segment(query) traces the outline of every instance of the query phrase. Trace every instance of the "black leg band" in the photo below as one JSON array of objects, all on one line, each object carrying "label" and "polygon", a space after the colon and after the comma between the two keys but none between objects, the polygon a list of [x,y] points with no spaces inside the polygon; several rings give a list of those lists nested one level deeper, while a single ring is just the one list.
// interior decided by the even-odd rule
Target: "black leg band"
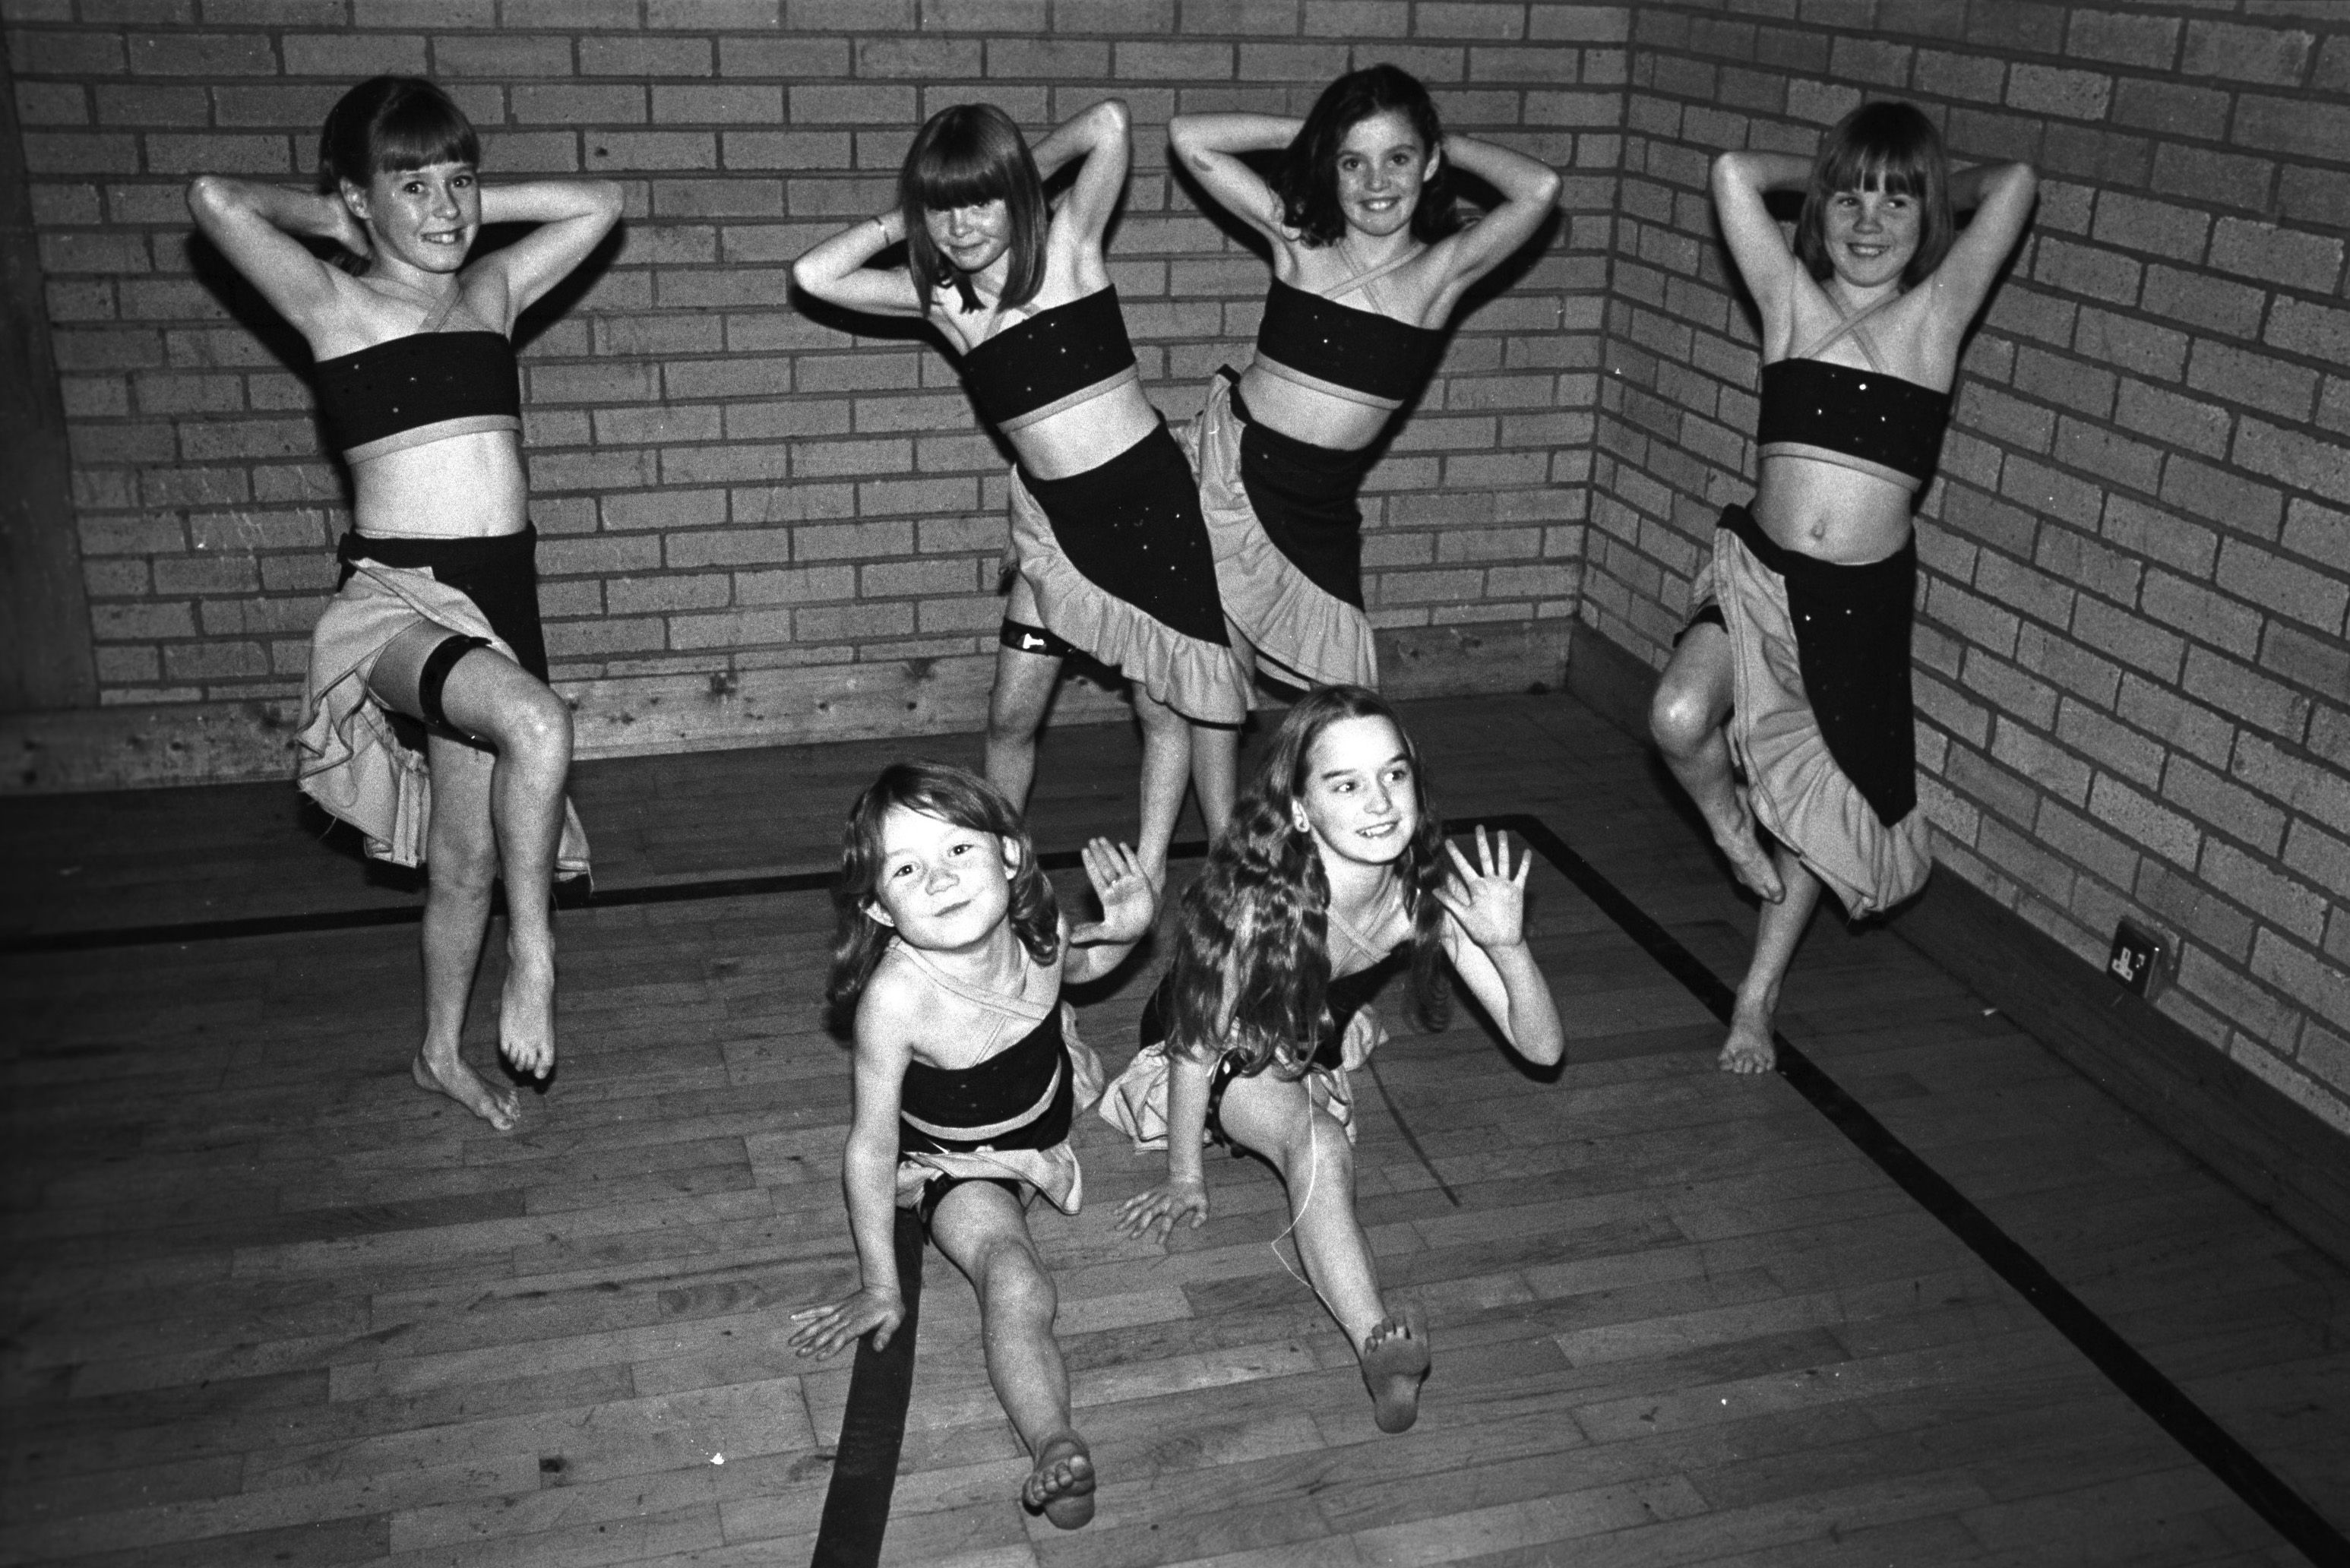
[{"label": "black leg band", "polygon": [[469,652],[490,646],[484,639],[453,633],[436,645],[424,660],[418,677],[418,701],[422,719],[432,728],[456,733],[464,732],[448,721],[442,703],[444,685],[453,667]]},{"label": "black leg band", "polygon": [[1002,623],[999,633],[999,641],[1003,646],[1017,651],[1060,659],[1066,659],[1079,654],[1081,650],[1048,630],[1019,622],[1007,617]]}]

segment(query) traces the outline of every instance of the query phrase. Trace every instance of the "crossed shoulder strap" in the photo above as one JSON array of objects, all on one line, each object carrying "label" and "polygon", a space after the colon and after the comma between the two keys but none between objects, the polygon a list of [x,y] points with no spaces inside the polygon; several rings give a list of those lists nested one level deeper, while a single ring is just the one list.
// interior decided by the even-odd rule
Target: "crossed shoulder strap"
[{"label": "crossed shoulder strap", "polygon": [[1371,267],[1357,272],[1321,297],[1335,303],[1347,295],[1368,289],[1369,286],[1417,258],[1420,252],[1412,250]]},{"label": "crossed shoulder strap", "polygon": [[1868,335],[1859,330],[1864,323],[1902,296],[1897,293],[1886,296],[1859,311],[1843,317],[1835,327],[1806,347],[1791,354],[1790,358],[1812,359],[1847,335],[1851,335],[1872,369],[1884,373],[1884,366]]}]

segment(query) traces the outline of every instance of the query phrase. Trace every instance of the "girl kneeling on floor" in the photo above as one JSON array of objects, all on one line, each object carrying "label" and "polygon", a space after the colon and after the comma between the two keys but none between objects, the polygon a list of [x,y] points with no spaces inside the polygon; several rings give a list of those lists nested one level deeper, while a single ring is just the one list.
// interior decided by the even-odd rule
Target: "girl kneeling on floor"
[{"label": "girl kneeling on floor", "polygon": [[987,1370],[1003,1407],[1035,1460],[1021,1501],[1065,1530],[1090,1521],[1096,1482],[1088,1449],[1072,1427],[1067,1376],[1053,1333],[1057,1294],[1025,1222],[1025,1203],[1037,1191],[1071,1214],[1082,1201],[1082,1174],[1067,1141],[1074,1115],[1101,1094],[1103,1071],[1078,1034],[1060,988],[1107,974],[1153,925],[1157,898],[1130,847],[1097,837],[1082,853],[1085,870],[1105,912],[1100,922],[1069,927],[1018,815],[995,787],[960,767],[905,763],[889,766],[852,807],[844,838],[829,1001],[854,1018],[854,1108],[843,1178],[862,1282],[842,1302],[795,1314],[798,1353],[827,1357],[869,1331],[882,1348],[905,1317],[892,1243],[894,1206],[914,1208],[941,1251],[972,1281],[982,1309]]},{"label": "girl kneeling on floor", "polygon": [[1550,992],[1524,941],[1523,888],[1531,863],[1478,832],[1476,864],[1449,844],[1429,803],[1417,752],[1383,699],[1358,686],[1317,689],[1293,707],[1201,877],[1184,895],[1175,962],[1143,1018],[1144,1048],[1104,1102],[1102,1115],[1146,1146],[1165,1142],[1170,1179],[1125,1204],[1119,1227],[1130,1235],[1205,1221],[1209,1208],[1200,1154],[1203,1137],[1267,1158],[1286,1184],[1298,1249],[1311,1283],[1356,1347],[1381,1431],[1400,1432],[1413,1424],[1430,1355],[1417,1310],[1398,1316],[1385,1304],[1354,1203],[1352,1104],[1347,1074],[1367,1058],[1382,1034],[1366,1006],[1376,964],[1408,946],[1415,1002],[1427,1022],[1440,1023],[1446,1001],[1440,954],[1523,1058],[1546,1066],[1563,1059],[1564,1033]]}]

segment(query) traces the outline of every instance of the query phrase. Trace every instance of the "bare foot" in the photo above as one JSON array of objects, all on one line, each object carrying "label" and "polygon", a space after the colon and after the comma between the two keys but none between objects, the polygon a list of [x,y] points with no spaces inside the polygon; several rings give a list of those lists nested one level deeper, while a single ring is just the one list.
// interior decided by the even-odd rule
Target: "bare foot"
[{"label": "bare foot", "polygon": [[1420,1309],[1409,1305],[1400,1324],[1392,1315],[1380,1321],[1365,1338],[1361,1358],[1361,1373],[1374,1400],[1376,1426],[1384,1433],[1401,1433],[1416,1423],[1420,1386],[1430,1373],[1430,1357]]},{"label": "bare foot", "polygon": [[1730,793],[1736,808],[1736,817],[1727,822],[1706,818],[1717,846],[1730,861],[1735,875],[1745,887],[1767,902],[1777,903],[1783,898],[1784,888],[1769,854],[1763,849],[1757,837],[1756,824],[1745,789],[1733,787]]},{"label": "bare foot", "polygon": [[499,1012],[499,1047],[501,1054],[519,1072],[545,1080],[555,1065],[555,970],[551,959],[536,959],[510,950],[507,973],[502,992]]},{"label": "bare foot", "polygon": [[1768,1074],[1776,1066],[1771,1015],[1767,1012],[1757,1014],[1742,1005],[1734,1011],[1731,1030],[1718,1060],[1721,1070],[1742,1075]]},{"label": "bare foot", "polygon": [[511,1131],[519,1123],[519,1095],[510,1086],[491,1087],[461,1058],[453,1059],[452,1069],[445,1074],[436,1072],[421,1052],[411,1061],[411,1075],[420,1087],[449,1096],[501,1132]]},{"label": "bare foot", "polygon": [[1039,1511],[1058,1529],[1071,1530],[1082,1527],[1093,1519],[1097,1480],[1087,1445],[1075,1431],[1065,1431],[1046,1438],[1037,1455],[1035,1466],[1022,1490],[1023,1504],[1032,1511]]}]

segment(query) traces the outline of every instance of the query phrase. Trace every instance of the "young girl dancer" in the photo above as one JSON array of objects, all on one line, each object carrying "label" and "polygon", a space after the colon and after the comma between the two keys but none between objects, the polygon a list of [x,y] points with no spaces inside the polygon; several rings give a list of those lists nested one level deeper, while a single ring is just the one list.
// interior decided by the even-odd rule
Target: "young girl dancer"
[{"label": "young girl dancer", "polygon": [[1102,1106],[1104,1116],[1147,1146],[1164,1138],[1170,1179],[1124,1205],[1119,1228],[1129,1234],[1206,1220],[1209,1205],[1201,1157],[1202,1136],[1266,1158],[1283,1175],[1306,1275],[1357,1350],[1380,1430],[1398,1433],[1413,1424],[1430,1355],[1416,1308],[1399,1318],[1386,1306],[1353,1203],[1352,1108],[1346,1074],[1367,1057],[1380,1035],[1366,1010],[1373,965],[1408,946],[1416,1001],[1424,1018],[1436,1023],[1445,1007],[1440,953],[1523,1057],[1544,1066],[1562,1060],[1565,1038],[1549,989],[1523,940],[1523,888],[1531,863],[1479,832],[1476,865],[1443,839],[1413,747],[1385,701],[1367,689],[1337,686],[1311,692],[1290,711],[1202,876],[1184,895],[1175,964],[1145,1013],[1142,1050]]},{"label": "young girl dancer", "polygon": [[[1360,484],[1396,410],[1419,393],[1442,349],[1446,324],[1468,286],[1527,243],[1551,213],[1561,181],[1551,168],[1513,151],[1441,131],[1434,106],[1419,80],[1392,65],[1378,65],[1334,80],[1304,119],[1240,113],[1177,116],[1170,124],[1174,151],[1215,202],[1271,242],[1272,280],[1252,363],[1245,373],[1220,372],[1190,433],[1226,610],[1273,673],[1295,684],[1377,683],[1376,656],[1362,595]],[[1443,174],[1461,168],[1496,188],[1503,203],[1458,233]],[[1273,148],[1284,151],[1270,186],[1236,155]]]},{"label": "young girl dancer", "polygon": [[1035,1460],[1022,1501],[1063,1529],[1090,1521],[1096,1481],[1088,1448],[1072,1427],[1066,1373],[1053,1332],[1055,1290],[1024,1221],[1026,1194],[1036,1190],[1071,1214],[1082,1201],[1081,1172],[1067,1141],[1073,1116],[1102,1092],[1102,1070],[1059,998],[1062,986],[1106,975],[1153,926],[1157,894],[1130,849],[1097,837],[1081,856],[1104,912],[1101,921],[1072,929],[1064,920],[1018,815],[994,787],[961,768],[906,763],[889,767],[851,809],[835,898],[838,919],[828,997],[837,1010],[854,1009],[855,1107],[842,1168],[862,1283],[842,1302],[795,1314],[798,1354],[828,1356],[870,1330],[881,1349],[905,1315],[892,1245],[892,1206],[916,1208],[941,1251],[972,1280],[980,1302],[990,1381]]},{"label": "young girl dancer", "polygon": [[[1916,894],[1931,868],[1927,827],[1916,803],[1909,655],[1917,571],[1911,509],[1936,465],[1963,337],[2027,223],[2037,181],[2021,162],[1950,173],[1935,128],[1911,105],[1880,101],[1856,109],[1830,131],[1812,163],[1782,153],[1725,152],[1712,165],[1713,201],[1732,256],[1762,317],[1761,472],[1753,506],[1727,505],[1697,585],[1697,609],[1662,677],[1651,708],[1652,733],[1742,881],[1763,899],[1755,949],[1720,1060],[1725,1070],[1759,1074],[1775,1064],[1772,1023],[1783,980],[1825,883],[1857,919]],[[1793,250],[1763,202],[1768,191],[1804,191]],[[1780,844],[1774,859],[1756,841],[1757,820]],[[1953,209],[1975,209],[1970,225],[1954,235]]]},{"label": "young girl dancer", "polygon": [[[1103,234],[1124,186],[1130,153],[1125,106],[1106,99],[1057,128],[1031,153],[1015,125],[993,105],[959,105],[939,111],[921,128],[900,170],[899,207],[853,225],[811,249],[794,265],[795,282],[810,295],[856,311],[920,317],[937,325],[957,349],[974,404],[1018,453],[1012,483],[1012,532],[1018,569],[1002,630],[987,732],[986,775],[1019,807],[1033,780],[1035,742],[1065,656],[1082,650],[1128,676],[1144,735],[1139,851],[1152,880],[1163,883],[1166,855],[1190,775],[1211,836],[1231,810],[1239,725],[1247,712],[1246,674],[1229,645],[1211,553],[1189,464],[1143,391],[1103,252]],[[1067,195],[1048,211],[1041,180],[1074,161],[1079,166]],[[866,264],[903,240],[909,265],[885,272]]]},{"label": "young girl dancer", "polygon": [[[198,228],[309,344],[322,418],[351,473],[355,527],[341,542],[342,585],[314,633],[300,750],[300,787],[363,833],[371,856],[431,868],[422,929],[426,1028],[411,1073],[420,1086],[448,1095],[503,1132],[519,1116],[515,1090],[486,1084],[458,1054],[464,1015],[499,875],[507,888],[509,968],[499,1006],[500,1051],[513,1065],[544,1079],[554,1065],[555,947],[548,906],[554,875],[588,869],[586,841],[564,795],[571,743],[568,707],[548,687],[519,429],[519,378],[509,337],[517,317],[588,256],[620,215],[619,188],[593,181],[480,186],[476,133],[442,90],[421,78],[378,77],[349,90],[328,115],[322,136],[318,195],[213,175],[197,178],[187,197]],[[468,251],[483,223],[536,225],[515,244],[468,265]],[[319,260],[302,240],[328,239],[367,264],[356,275]]]}]

